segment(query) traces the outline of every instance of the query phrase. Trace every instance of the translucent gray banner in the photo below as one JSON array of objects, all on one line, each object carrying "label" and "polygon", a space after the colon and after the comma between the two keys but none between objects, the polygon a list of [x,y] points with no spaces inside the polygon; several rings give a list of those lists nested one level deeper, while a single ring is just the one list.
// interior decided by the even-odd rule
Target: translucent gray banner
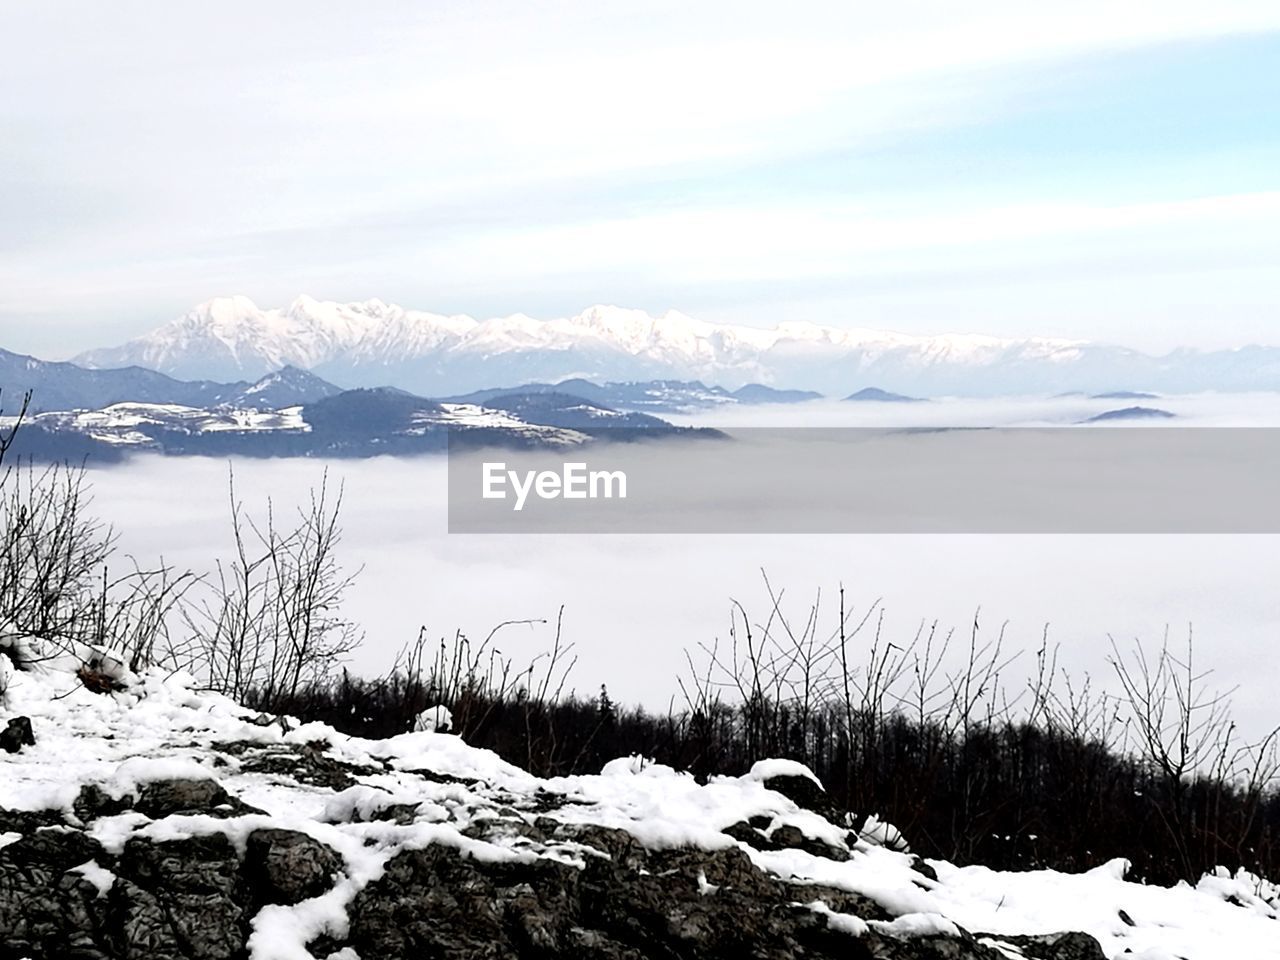
[{"label": "translucent gray banner", "polygon": [[553,450],[476,449],[460,437],[449,445],[449,531],[461,533],[1280,533],[1280,428],[1073,427],[1037,429],[742,429],[729,434],[605,441]]}]

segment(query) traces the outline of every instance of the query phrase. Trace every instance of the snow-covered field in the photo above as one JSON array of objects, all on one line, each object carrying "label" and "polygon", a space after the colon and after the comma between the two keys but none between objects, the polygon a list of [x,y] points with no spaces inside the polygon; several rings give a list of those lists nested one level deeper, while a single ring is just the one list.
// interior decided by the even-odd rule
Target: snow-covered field
[{"label": "snow-covered field", "polygon": [[[60,809],[75,824],[73,802],[84,784],[96,784],[112,797],[135,793],[147,782],[173,778],[214,778],[232,795],[264,812],[226,819],[188,814],[150,818],[135,811],[99,817],[88,828],[109,853],[119,852],[132,835],[161,840],[221,832],[242,847],[250,831],[266,826],[300,830],[336,851],[343,861],[337,884],[328,892],[296,904],[264,906],[252,920],[251,956],[259,960],[310,960],[304,944],[325,932],[339,939],[347,932],[349,902],[398,851],[439,843],[491,862],[545,857],[576,865],[595,853],[571,842],[535,842],[513,830],[467,830],[483,821],[512,817],[532,822],[549,794],[569,801],[548,814],[556,820],[626,829],[648,848],[741,846],[757,867],[774,876],[863,894],[897,919],[869,925],[883,935],[906,936],[966,929],[998,936],[1083,931],[1097,938],[1107,956],[1158,960],[1280,957],[1280,889],[1247,876],[1214,875],[1170,890],[1127,883],[1119,860],[1078,876],[1050,872],[1008,873],[931,861],[936,881],[913,869],[911,857],[861,840],[843,862],[795,849],[756,851],[720,831],[757,814],[835,847],[846,846],[845,831],[765,786],[767,777],[796,772],[794,763],[764,762],[742,777],[716,778],[701,786],[690,777],[632,756],[609,762],[598,775],[540,780],[449,734],[420,731],[377,742],[348,737],[322,725],[258,725],[252,713],[217,695],[197,692],[185,675],[126,676],[127,689],[113,694],[91,693],[67,670],[10,675],[0,720],[21,714],[33,720],[36,744],[2,760],[0,807],[24,810]],[[244,770],[246,754],[225,746],[235,742],[278,747],[323,743],[324,757],[359,766],[356,784],[341,790],[303,784],[289,776]],[[829,914],[829,926],[857,937],[869,928],[863,918],[837,913],[815,895],[811,908]],[[106,895],[116,877],[95,861],[76,867]],[[392,804],[408,804],[412,816],[380,821],[375,812]],[[432,779],[411,771],[432,770]]]},{"label": "snow-covered field", "polygon": [[[211,410],[168,404],[122,402],[97,410],[58,411],[33,415],[29,421],[52,430],[74,431],[105,442],[125,445],[146,444],[149,438],[137,428],[149,426],[159,426],[188,433],[258,431],[308,432],[311,426],[302,419],[300,406],[287,407],[276,410],[263,410],[222,407]],[[12,429],[17,418],[0,418],[0,429]]]}]

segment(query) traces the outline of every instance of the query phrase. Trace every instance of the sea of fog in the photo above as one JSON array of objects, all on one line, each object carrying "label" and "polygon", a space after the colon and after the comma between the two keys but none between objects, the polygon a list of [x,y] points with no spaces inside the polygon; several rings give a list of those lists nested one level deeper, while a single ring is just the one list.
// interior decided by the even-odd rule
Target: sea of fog
[{"label": "sea of fog", "polygon": [[[589,695],[606,683],[613,698],[663,708],[678,691],[685,650],[726,638],[732,600],[740,601],[757,621],[770,615],[762,569],[798,622],[820,589],[831,626],[839,587],[853,609],[882,603],[885,637],[903,645],[925,621],[966,635],[977,611],[987,637],[1005,627],[1006,649],[1028,651],[1009,670],[1011,679],[1030,670],[1045,627],[1065,666],[1109,683],[1110,637],[1125,646],[1136,637],[1157,648],[1166,633],[1180,646],[1194,627],[1198,668],[1213,668],[1212,686],[1234,692],[1235,714],[1244,729],[1255,733],[1280,723],[1273,692],[1280,678],[1276,649],[1280,622],[1280,538],[1272,536],[892,535],[449,535],[446,530],[446,462],[440,455],[411,459],[336,460],[235,460],[142,457],[91,473],[95,513],[117,529],[121,552],[203,572],[231,552],[227,488],[230,469],[247,511],[261,515],[269,497],[278,512],[303,501],[327,469],[330,483],[344,485],[342,563],[361,572],[348,597],[347,614],[366,629],[366,645],[352,660],[353,672],[378,673],[423,626],[435,638],[458,630],[478,639],[503,620],[544,619],[552,623],[563,604],[565,637],[579,658],[570,682]],[[1179,414],[1172,424],[1202,426],[1280,426],[1280,393],[1102,401],[1079,397],[935,401],[917,404],[815,402],[801,405],[729,408],[670,419],[705,426],[968,426],[1072,423],[1108,409],[1141,403]],[[552,627],[535,625],[504,629],[498,646],[519,662],[549,646]]]}]

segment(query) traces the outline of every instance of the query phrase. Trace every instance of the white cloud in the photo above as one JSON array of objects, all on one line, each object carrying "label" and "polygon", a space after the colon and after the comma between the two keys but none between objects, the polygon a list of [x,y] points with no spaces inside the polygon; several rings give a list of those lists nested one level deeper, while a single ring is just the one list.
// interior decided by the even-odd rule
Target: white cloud
[{"label": "white cloud", "polygon": [[[923,217],[863,219],[857,211],[748,204],[728,211],[695,195],[679,206],[626,218],[592,199],[592,191],[616,198],[659,177],[673,182],[879,143],[911,131],[990,118],[1018,101],[1022,81],[1046,62],[1189,39],[1280,28],[1280,6],[1249,2],[989,3],[777,4],[390,3],[360,10],[338,3],[163,5],[127,1],[109,6],[56,3],[9,12],[0,46],[0,120],[6,132],[0,174],[3,317],[39,312],[75,328],[80,311],[133,316],[132,332],[209,295],[239,290],[276,300],[306,289],[329,296],[378,295],[424,302],[429,290],[454,298],[450,308],[470,310],[471,280],[456,284],[460,249],[476,252],[462,273],[474,277],[502,250],[488,287],[547,270],[582,275],[610,249],[652,263],[654,242],[668,250],[666,265],[650,279],[660,288],[760,272],[763,253],[768,275],[812,276],[879,236],[905,250]],[[582,196],[560,219],[487,223],[528,197],[576,191]],[[980,232],[1025,236],[1029,228],[974,212]],[[963,216],[942,213],[939,229],[964,229]],[[1093,214],[1049,209],[1053,224]],[[394,232],[378,226],[399,216],[407,222]]]},{"label": "white cloud", "polygon": [[482,275],[476,265],[500,264],[506,276],[633,270],[686,281],[741,282],[746,280],[824,278],[845,274],[860,259],[929,265],[916,254],[938,253],[969,258],[977,249],[997,247],[993,261],[1007,261],[1010,248],[1028,243],[1069,243],[1083,238],[1102,242],[1117,235],[1150,251],[1160,249],[1163,240],[1193,238],[1200,246],[1225,236],[1237,243],[1265,242],[1280,215],[1280,192],[1162,202],[1107,205],[1049,203],[978,206],[934,212],[812,203],[682,209],[603,221],[482,235],[449,243],[438,264],[455,276]]},{"label": "white cloud", "polygon": [[[1238,717],[1247,731],[1268,729],[1274,724],[1270,685],[1257,672],[1257,652],[1273,641],[1280,603],[1275,589],[1275,536],[801,536],[446,535],[444,462],[432,457],[330,463],[330,483],[345,482],[342,563],[364,568],[344,610],[369,631],[358,669],[377,673],[425,623],[430,637],[450,636],[457,627],[478,638],[504,619],[550,618],[565,604],[566,638],[582,657],[573,679],[579,690],[593,693],[603,681],[616,698],[664,708],[684,665],[683,650],[724,636],[730,597],[743,601],[757,618],[766,616],[761,567],[801,616],[816,589],[831,603],[841,582],[858,610],[882,597],[887,613],[885,637],[906,644],[922,619],[963,631],[979,606],[989,630],[1008,620],[1008,649],[1034,650],[1048,622],[1051,641],[1063,643],[1063,663],[1105,679],[1108,632],[1124,645],[1135,636],[1155,644],[1168,624],[1175,640],[1194,622],[1205,666],[1215,667],[1214,684],[1225,690],[1241,683]],[[201,458],[142,459],[126,466],[93,472],[94,514],[118,527],[122,551],[203,571],[231,550],[226,503],[226,462]],[[267,497],[274,497],[278,516],[285,516],[319,480],[324,464],[301,460],[239,461],[235,475],[247,509],[260,514]],[[1258,422],[1257,398],[1205,397],[1180,400],[1188,412],[1229,423]],[[506,633],[500,648],[520,661],[544,652],[550,631],[530,629]],[[977,403],[986,414],[1011,421],[1045,406]],[[827,425],[867,422],[847,405],[819,417]],[[1020,671],[1031,669],[1030,653],[1005,675],[1014,690]],[[794,423],[795,411],[783,408],[774,423]]]}]

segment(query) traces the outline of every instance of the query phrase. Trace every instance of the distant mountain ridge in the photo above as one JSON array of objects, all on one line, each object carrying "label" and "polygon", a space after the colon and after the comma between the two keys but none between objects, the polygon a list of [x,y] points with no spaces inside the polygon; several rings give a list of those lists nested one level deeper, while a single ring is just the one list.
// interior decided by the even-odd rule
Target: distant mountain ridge
[{"label": "distant mountain ridge", "polygon": [[[13,455],[33,459],[113,462],[137,451],[182,456],[311,457],[354,457],[415,455],[443,451],[452,442],[511,448],[571,448],[598,440],[628,441],[639,436],[684,437],[719,436],[716,431],[678,427],[649,414],[619,411],[575,397],[557,393],[509,394],[483,404],[437,402],[394,388],[356,388],[273,410],[225,405],[203,408],[171,403],[119,402],[100,408],[33,413],[17,432]],[[15,420],[12,414],[0,420],[0,427],[10,428]]]},{"label": "distant mountain ridge", "polygon": [[572,378],[555,383],[529,383],[507,388],[489,388],[447,398],[461,402],[483,403],[493,398],[512,393],[554,393],[571,395],[624,410],[670,413],[737,404],[791,403],[820,399],[823,395],[813,391],[779,390],[760,384],[749,384],[732,391],[695,381],[658,380],[638,382],[607,382],[600,384],[581,378]]},{"label": "distant mountain ridge", "polygon": [[342,389],[305,370],[290,366],[270,372],[258,380],[229,395],[223,402],[233,406],[275,409],[296,405],[309,404],[341,393]]},{"label": "distant mountain ridge", "polygon": [[705,322],[672,310],[657,317],[638,310],[598,305],[572,317],[537,320],[522,314],[485,320],[410,310],[378,300],[341,304],[302,296],[284,308],[263,310],[246,297],[215,298],[145,335],[118,346],[88,351],[75,360],[94,369],[138,365],[187,379],[252,379],[289,364],[352,387],[389,383],[420,394],[436,396],[469,391],[496,382],[558,382],[575,376],[596,381],[701,380],[731,389],[753,383],[798,387],[843,395],[854,382],[875,382],[888,391],[929,395],[991,395],[1072,390],[1100,391],[1125,382],[1137,390],[1170,391],[1280,389],[1280,347],[1252,347],[1210,352],[1179,350],[1159,358],[1114,345],[1053,338],[1003,338],[971,334],[919,336],[789,321],[771,329]]},{"label": "distant mountain ridge", "polygon": [[896,403],[914,403],[923,402],[921,398],[891,392],[875,387],[866,387],[844,398],[845,402],[873,402]]},{"label": "distant mountain ridge", "polygon": [[4,403],[7,408],[15,408],[22,395],[29,390],[33,392],[33,408],[37,410],[63,410],[83,407],[96,408],[123,401],[181,403],[194,405],[215,404],[229,391],[229,385],[205,380],[181,381],[150,369],[134,366],[117,369],[93,370],[68,362],[46,361],[0,349],[0,386],[4,391]]},{"label": "distant mountain ridge", "polygon": [[1111,410],[1089,417],[1082,423],[1101,423],[1117,421],[1150,420],[1164,420],[1176,418],[1176,414],[1162,409],[1136,406],[1126,408]]},{"label": "distant mountain ridge", "polygon": [[255,382],[240,381],[224,383],[208,380],[181,380],[138,366],[97,370],[86,368],[70,362],[47,361],[0,349],[0,388],[4,389],[5,407],[15,408],[23,394],[31,390],[33,411],[53,411],[102,408],[121,402],[172,404],[196,407],[230,406],[272,409],[311,402],[341,392],[340,388],[307,371],[288,366],[268,373]]},{"label": "distant mountain ridge", "polygon": [[[267,410],[312,403],[341,393],[343,389],[309,372],[292,366],[281,367],[252,382],[185,381],[139,367],[98,370],[84,368],[70,362],[50,362],[0,349],[0,386],[11,399],[11,409],[28,390],[33,391],[33,411],[61,411],[102,408],[119,403],[174,404],[195,407],[228,407]],[[514,394],[565,394],[618,410],[657,413],[682,412],[730,404],[793,403],[822,398],[813,391],[779,390],[760,384],[750,384],[733,391],[695,381],[593,382],[577,377],[557,383],[531,383],[487,389],[439,399],[447,402],[481,404],[496,397]],[[419,395],[393,387],[384,387],[414,397]]]},{"label": "distant mountain ridge", "polygon": [[[419,454],[444,450],[452,440],[505,447],[567,447],[604,439],[623,441],[639,436],[705,436],[716,432],[678,427],[648,413],[622,409],[554,387],[504,388],[479,397],[434,400],[391,386],[344,390],[305,370],[287,365],[252,382],[185,381],[138,367],[93,371],[69,362],[51,362],[0,350],[0,398],[7,409],[0,418],[0,429],[12,428],[25,393],[33,395],[28,417],[18,432],[14,455],[50,460],[113,462],[135,452],[188,455],[276,457],[287,456],[357,457]],[[609,385],[640,398],[733,395],[701,384],[659,385]],[[584,393],[602,395],[611,392],[584,381],[574,383]]]}]

